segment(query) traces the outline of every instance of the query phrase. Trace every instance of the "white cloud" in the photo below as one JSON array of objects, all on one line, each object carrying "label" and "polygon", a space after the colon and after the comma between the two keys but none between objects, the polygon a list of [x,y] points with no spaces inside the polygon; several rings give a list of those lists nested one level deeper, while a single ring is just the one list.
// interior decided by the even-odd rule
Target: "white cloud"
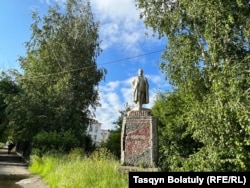
[{"label": "white cloud", "polygon": [[92,0],[91,3],[92,10],[94,13],[96,20],[100,22],[100,37],[102,41],[102,48],[105,49],[111,47],[118,46],[123,49],[125,49],[127,53],[132,54],[136,54],[140,53],[140,46],[145,40],[145,34],[146,30],[143,22],[139,17],[139,12],[136,8],[134,0],[107,0],[103,1],[99,0]]},{"label": "white cloud", "polygon": [[104,86],[100,86],[100,99],[101,107],[97,108],[96,113],[95,111],[96,118],[101,124],[102,122],[102,128],[105,129],[112,129],[116,126],[112,123],[116,121],[120,115],[119,111],[124,110],[125,108],[125,102],[122,102],[129,100],[129,94],[123,94],[128,92],[129,93],[131,89],[129,83],[129,78],[128,80],[122,81],[113,81],[108,83]]},{"label": "white cloud", "polygon": [[107,83],[105,87],[102,87],[102,90],[107,91],[113,91],[111,92],[115,91],[115,90],[120,84],[120,82],[118,81],[112,81],[108,83],[108,85]]},{"label": "white cloud", "polygon": [[162,81],[162,76],[158,75],[144,75],[155,84],[161,83],[163,80]]},{"label": "white cloud", "polygon": [[[143,52],[141,47],[144,46],[150,47],[155,46],[161,44],[161,41],[156,38],[150,37],[146,39],[145,33],[152,33],[152,30],[146,29],[145,25],[140,17],[140,11],[136,8],[136,4],[134,0],[90,0],[91,8],[94,15],[96,21],[100,23],[99,33],[101,42],[102,40],[101,46],[103,50],[116,46],[125,51],[126,54],[130,56],[133,55],[137,55]],[[40,2],[44,4],[51,5],[56,2],[61,5],[65,4],[66,0],[40,0]],[[154,45],[150,44],[154,41]]]},{"label": "white cloud", "polygon": [[99,86],[99,91],[100,101],[101,106],[97,108],[95,112],[94,111],[95,117],[95,119],[101,123],[102,125],[102,129],[114,129],[116,125],[112,123],[116,121],[120,115],[119,111],[126,109],[122,101],[124,101],[125,100],[122,94],[119,94],[125,90],[123,89],[128,89],[128,81],[121,81],[115,80],[117,81],[111,81],[106,84],[103,86]]},{"label": "white cloud", "polygon": [[134,0],[91,0],[92,9],[95,11],[100,21],[106,21],[107,19],[112,20],[118,20],[120,21],[124,19],[125,18],[129,20],[137,20],[139,15],[139,12],[136,10]]},{"label": "white cloud", "polygon": [[55,2],[59,4],[59,5],[63,5],[66,1],[67,0],[40,0],[41,3],[45,3],[50,6],[51,5],[55,3]]}]

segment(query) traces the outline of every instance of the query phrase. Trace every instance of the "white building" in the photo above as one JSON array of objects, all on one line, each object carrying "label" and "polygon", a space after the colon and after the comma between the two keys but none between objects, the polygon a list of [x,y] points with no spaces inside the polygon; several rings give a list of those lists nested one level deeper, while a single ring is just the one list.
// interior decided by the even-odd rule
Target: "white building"
[{"label": "white building", "polygon": [[87,132],[91,137],[93,141],[96,145],[99,145],[101,142],[105,142],[108,138],[110,133],[110,130],[107,130],[101,129],[101,125],[103,125],[96,120],[93,120],[90,124],[87,129]]}]

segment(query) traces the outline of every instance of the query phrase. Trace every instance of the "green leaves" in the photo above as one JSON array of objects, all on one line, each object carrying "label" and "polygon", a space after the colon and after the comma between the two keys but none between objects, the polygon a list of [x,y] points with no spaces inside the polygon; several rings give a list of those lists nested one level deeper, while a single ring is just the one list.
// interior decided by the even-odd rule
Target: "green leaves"
[{"label": "green leaves", "polygon": [[55,132],[57,131],[49,132],[43,132],[45,131],[40,132],[34,137],[33,142],[33,147],[40,150],[35,150],[38,152],[42,155],[47,152],[49,151],[53,151],[57,153],[60,152],[65,152],[65,151],[69,152],[71,148],[76,147],[77,144],[76,141],[74,133],[70,130],[68,130],[64,132]]},{"label": "green leaves", "polygon": [[[175,86],[171,94],[163,94],[164,97],[158,98],[154,106],[154,114],[160,121],[161,158],[166,160],[162,162],[167,170],[200,171],[240,171],[249,170],[249,139],[249,87],[249,51],[250,45],[248,37],[250,32],[249,24],[250,20],[249,14],[250,6],[249,1],[240,0],[227,1],[223,0],[215,1],[204,0],[152,1],[137,0],[138,6],[147,26],[152,27],[154,31],[167,38],[168,42],[160,68],[165,72],[169,82]],[[188,142],[184,142],[185,137],[194,140],[195,146]],[[188,151],[186,155],[182,155],[183,147]],[[171,8],[171,2],[175,3]],[[173,96],[178,96],[174,100]]]},{"label": "green leaves", "polygon": [[[66,133],[70,130],[70,134],[61,136],[66,138],[62,140],[58,139],[62,142],[70,142],[74,143],[69,147],[85,147],[85,131],[92,116],[88,107],[96,108],[99,104],[99,99],[97,86],[106,73],[105,69],[98,69],[96,63],[96,58],[101,51],[99,46],[98,25],[93,18],[89,1],[73,0],[69,0],[65,2],[65,9],[61,9],[60,6],[49,7],[47,14],[42,17],[36,12],[32,13],[33,22],[31,26],[32,34],[30,39],[26,44],[26,56],[18,58],[24,75],[17,77],[17,82],[22,91],[20,94],[10,99],[8,105],[8,110],[11,126],[15,132],[16,138],[26,140],[36,138],[36,148],[39,144],[43,144],[43,139],[38,139],[41,133],[55,134]],[[52,145],[58,146],[57,142],[48,139]],[[70,149],[66,146],[65,150]],[[44,139],[47,136],[42,135]],[[73,142],[71,138],[75,138]],[[67,141],[66,137],[70,138]]]}]

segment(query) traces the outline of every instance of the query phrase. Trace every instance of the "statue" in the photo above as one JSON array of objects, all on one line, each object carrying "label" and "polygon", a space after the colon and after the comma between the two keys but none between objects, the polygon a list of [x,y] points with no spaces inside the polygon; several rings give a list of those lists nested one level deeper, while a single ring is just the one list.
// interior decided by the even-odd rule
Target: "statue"
[{"label": "statue", "polygon": [[148,104],[149,102],[149,85],[146,77],[144,76],[143,75],[143,71],[144,70],[140,69],[138,71],[138,76],[134,77],[132,81],[132,88],[134,89],[134,93],[133,100],[137,105],[136,110],[141,110],[143,104]]}]

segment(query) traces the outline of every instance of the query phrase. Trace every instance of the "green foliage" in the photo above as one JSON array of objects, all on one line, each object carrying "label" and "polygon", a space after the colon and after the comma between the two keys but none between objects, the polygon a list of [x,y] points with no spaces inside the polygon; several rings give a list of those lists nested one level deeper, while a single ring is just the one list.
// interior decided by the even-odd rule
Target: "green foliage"
[{"label": "green foliage", "polygon": [[32,155],[31,160],[31,166],[29,166],[29,170],[33,172],[35,172],[43,177],[44,177],[55,168],[58,163],[58,159],[54,157],[48,156],[41,157],[41,158],[35,155]]},{"label": "green foliage", "polygon": [[[62,157],[57,157],[45,156],[41,158],[32,156],[32,161],[29,170],[34,173],[40,174],[43,178],[51,188],[69,188],[76,187],[74,188],[87,187],[104,188],[109,187],[114,188],[121,187],[128,187],[128,176],[121,173],[116,170],[119,164],[119,161],[114,160],[111,153],[106,149],[102,148],[95,152],[88,158],[79,158],[77,159],[66,156]],[[75,151],[79,151],[77,148]]]},{"label": "green foliage", "polygon": [[119,116],[117,121],[113,123],[117,125],[115,130],[111,130],[110,134],[106,142],[105,144],[104,142],[104,147],[108,148],[118,159],[120,159],[121,151],[121,131],[123,115],[122,111],[121,110],[121,115]]},{"label": "green foliage", "polygon": [[123,119],[126,114],[131,108],[130,106],[125,105],[125,109],[121,111],[119,111],[120,115],[118,118],[116,122],[112,122],[116,125],[116,129],[115,130],[111,130],[109,137],[107,141],[104,145],[107,149],[108,148],[119,160],[121,156],[121,131],[122,127]]},{"label": "green foliage", "polygon": [[177,171],[245,171],[250,169],[249,161],[250,153],[249,141],[250,137],[249,126],[250,117],[249,100],[249,61],[250,57],[249,52],[250,45],[249,38],[250,31],[249,20],[249,1],[243,0],[235,0],[229,1],[221,0],[215,1],[203,0],[191,1],[187,0],[169,1],[149,1],[137,0],[137,4],[146,25],[150,27],[162,37],[167,37],[168,43],[160,64],[161,69],[174,87],[172,93],[168,94],[162,93],[155,104],[153,112],[160,121],[160,136],[161,162],[166,170]]},{"label": "green foliage", "polygon": [[120,149],[121,151],[121,129],[120,127],[114,130],[111,130],[109,137],[106,143],[104,143],[104,146],[108,148],[117,158],[120,158],[121,153]]},{"label": "green foliage", "polygon": [[85,156],[85,152],[83,148],[74,148],[69,152],[68,157],[70,160],[79,160],[84,158]]},{"label": "green foliage", "polygon": [[20,92],[20,89],[17,84],[14,80],[13,77],[18,73],[15,71],[10,71],[6,72],[1,72],[0,79],[0,133],[1,141],[6,142],[9,136],[12,136],[12,130],[8,128],[8,127],[9,119],[8,121],[6,110],[7,106],[7,102],[8,98],[12,97],[16,95]]},{"label": "green foliage", "polygon": [[69,152],[71,148],[73,148],[77,145],[76,140],[72,131],[68,130],[69,131],[61,132],[41,132],[36,135],[33,139],[33,146],[36,152],[41,155],[47,152],[48,151],[52,152],[53,151],[56,153],[65,152]]},{"label": "green foliage", "polygon": [[186,115],[185,113],[187,109],[187,103],[183,97],[177,92],[172,92],[159,94],[157,99],[152,109],[153,115],[158,118],[159,146],[159,164],[164,170],[169,171],[179,171],[179,168],[183,160],[197,151],[202,147],[202,143],[193,139],[191,134],[189,134],[187,130],[188,126],[186,119]]},{"label": "green foliage", "polygon": [[0,143],[0,148],[2,148],[5,144],[1,142]]},{"label": "green foliage", "polygon": [[110,159],[114,160],[115,158],[115,157],[107,148],[103,147],[99,148],[96,150],[90,155],[90,159],[91,159],[95,161],[101,161]]},{"label": "green foliage", "polygon": [[98,69],[96,63],[96,58],[101,52],[98,36],[98,25],[94,20],[89,1],[71,0],[67,0],[63,9],[59,6],[49,7],[47,14],[41,18],[37,12],[32,12],[32,16],[33,22],[31,26],[32,35],[29,41],[25,43],[26,51],[26,56],[18,58],[20,65],[23,70],[23,75],[17,75],[16,80],[22,92],[15,96],[11,97],[7,100],[7,109],[9,122],[9,126],[13,131],[15,138],[23,140],[35,141],[35,147],[43,152],[47,149],[56,149],[68,151],[73,147],[82,147],[86,149],[90,146],[86,133],[86,129],[93,116],[89,109],[94,109],[99,105],[98,84],[104,77],[106,70],[102,68]]}]

